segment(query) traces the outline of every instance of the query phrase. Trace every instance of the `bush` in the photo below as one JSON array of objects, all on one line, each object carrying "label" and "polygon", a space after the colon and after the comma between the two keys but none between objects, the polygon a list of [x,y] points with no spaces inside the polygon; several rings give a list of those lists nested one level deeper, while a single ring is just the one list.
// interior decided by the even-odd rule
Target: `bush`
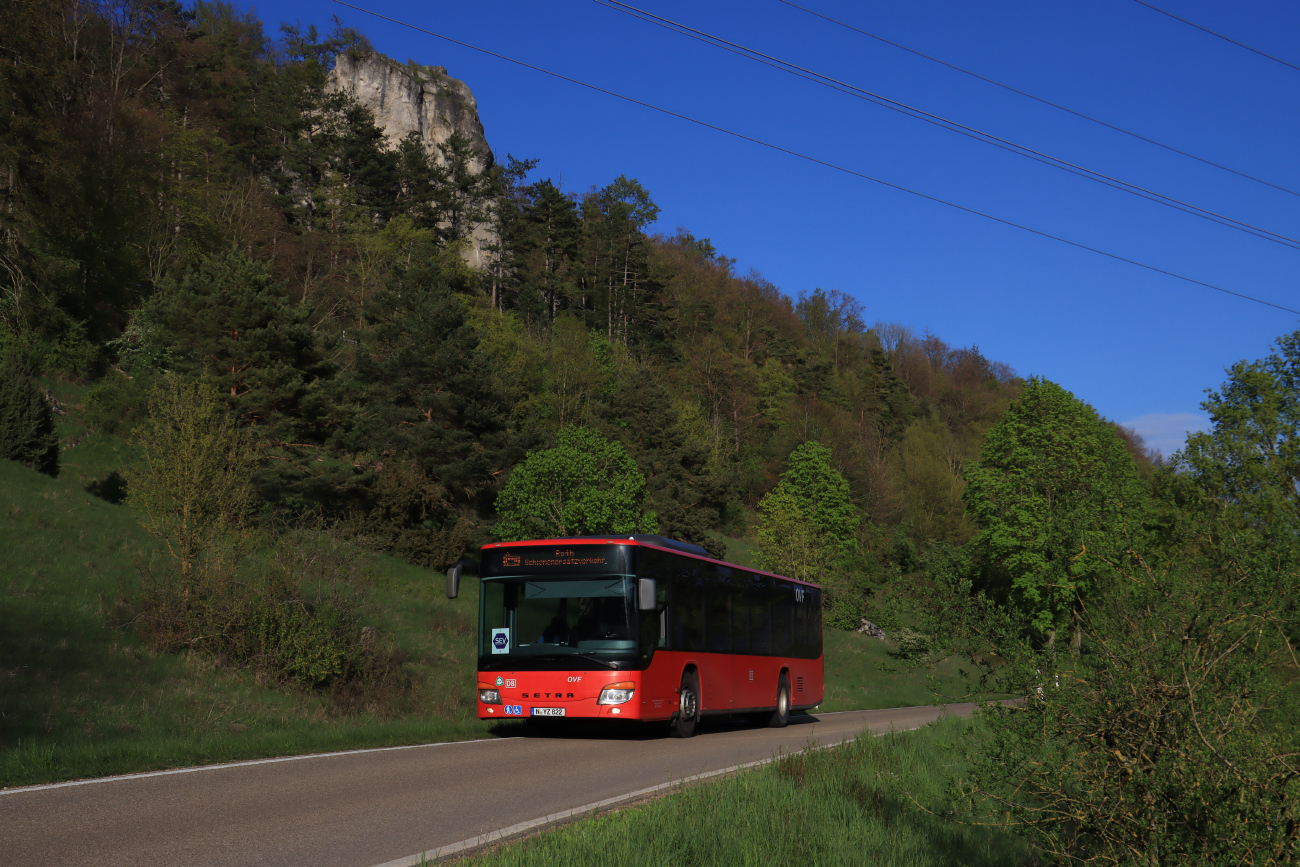
[{"label": "bush", "polygon": [[214,658],[222,665],[254,670],[267,679],[332,692],[349,702],[401,686],[404,675],[399,654],[383,646],[373,629],[362,626],[365,609],[360,585],[365,575],[354,553],[316,530],[282,535],[269,554],[239,558],[229,548],[209,553],[197,561],[187,582],[173,572],[146,576],[141,593],[126,603],[132,620],[145,643],[159,652],[197,652]]},{"label": "bush", "polygon": [[1022,655],[1014,664],[1024,704],[988,709],[990,740],[964,794],[984,811],[992,804],[1030,837],[1049,863],[1131,865],[1294,864],[1300,852],[1300,787],[1293,716],[1297,662],[1285,632],[1295,614],[1289,603],[1291,577],[1234,564],[1231,545],[1216,541],[1213,559],[1187,556],[1157,570],[1140,560],[1116,569],[1128,592],[1109,595],[1082,606],[1083,649],[1055,664],[1050,651]]},{"label": "bush", "polygon": [[396,459],[376,464],[373,480],[365,491],[365,501],[339,529],[362,547],[391,554],[413,564],[437,570],[444,568],[474,546],[477,529],[473,521],[456,513],[447,489],[433,480],[427,470],[416,461]]},{"label": "bush", "polygon": [[929,655],[931,648],[931,639],[926,635],[906,627],[898,627],[888,631],[888,638],[895,643],[897,656],[910,660],[917,661],[926,659]]},{"label": "bush", "polygon": [[130,378],[112,373],[89,389],[86,397],[84,418],[88,427],[98,432],[115,436],[128,436],[132,430],[145,419],[148,411],[149,395],[153,382],[151,377],[140,375]]},{"label": "bush", "polygon": [[42,389],[36,381],[31,367],[10,354],[0,366],[0,458],[17,461],[47,475],[57,476],[59,467],[58,438],[50,405]]}]

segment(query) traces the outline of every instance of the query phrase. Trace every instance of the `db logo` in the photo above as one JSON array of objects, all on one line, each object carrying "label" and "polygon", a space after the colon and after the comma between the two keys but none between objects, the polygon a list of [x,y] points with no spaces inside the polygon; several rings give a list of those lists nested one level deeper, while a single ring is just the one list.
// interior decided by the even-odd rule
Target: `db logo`
[{"label": "db logo", "polygon": [[582,676],[570,676],[567,679],[569,683],[574,683],[582,681]]},{"label": "db logo", "polygon": [[504,649],[507,647],[509,639],[505,634],[499,634],[494,636],[492,640],[493,646],[498,649]]}]

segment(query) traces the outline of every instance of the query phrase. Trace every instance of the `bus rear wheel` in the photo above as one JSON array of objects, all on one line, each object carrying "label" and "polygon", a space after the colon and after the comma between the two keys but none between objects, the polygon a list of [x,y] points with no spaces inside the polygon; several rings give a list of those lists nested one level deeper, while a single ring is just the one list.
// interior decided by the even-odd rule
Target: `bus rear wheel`
[{"label": "bus rear wheel", "polygon": [[777,699],[777,705],[767,720],[767,725],[771,727],[782,728],[788,725],[790,709],[790,688],[788,676],[784,673],[780,676]]},{"label": "bus rear wheel", "polygon": [[699,716],[699,683],[698,676],[694,671],[684,673],[680,688],[679,711],[673,723],[672,732],[675,737],[688,738],[694,735]]}]

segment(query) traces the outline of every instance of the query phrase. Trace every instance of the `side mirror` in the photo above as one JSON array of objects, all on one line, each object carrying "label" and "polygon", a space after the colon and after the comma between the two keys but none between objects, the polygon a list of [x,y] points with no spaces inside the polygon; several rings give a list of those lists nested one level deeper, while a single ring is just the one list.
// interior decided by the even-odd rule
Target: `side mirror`
[{"label": "side mirror", "polygon": [[454,599],[458,597],[461,576],[466,566],[472,571],[477,572],[478,564],[472,560],[464,559],[454,563],[446,572],[447,580],[446,593],[448,599]]},{"label": "side mirror", "polygon": [[653,611],[657,609],[657,591],[656,580],[651,578],[640,578],[638,581],[638,609],[642,611]]}]

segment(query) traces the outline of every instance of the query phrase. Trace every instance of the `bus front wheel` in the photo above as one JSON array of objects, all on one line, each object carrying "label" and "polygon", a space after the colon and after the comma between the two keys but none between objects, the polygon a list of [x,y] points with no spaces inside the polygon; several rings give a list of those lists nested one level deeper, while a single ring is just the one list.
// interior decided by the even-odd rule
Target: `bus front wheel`
[{"label": "bus front wheel", "polygon": [[790,704],[790,688],[788,676],[784,673],[780,676],[777,698],[777,705],[767,721],[769,727],[783,728],[787,726],[789,720]]},{"label": "bus front wheel", "polygon": [[694,735],[699,716],[699,683],[698,676],[694,671],[684,673],[680,690],[679,711],[673,725],[672,733],[675,737],[688,738]]}]

